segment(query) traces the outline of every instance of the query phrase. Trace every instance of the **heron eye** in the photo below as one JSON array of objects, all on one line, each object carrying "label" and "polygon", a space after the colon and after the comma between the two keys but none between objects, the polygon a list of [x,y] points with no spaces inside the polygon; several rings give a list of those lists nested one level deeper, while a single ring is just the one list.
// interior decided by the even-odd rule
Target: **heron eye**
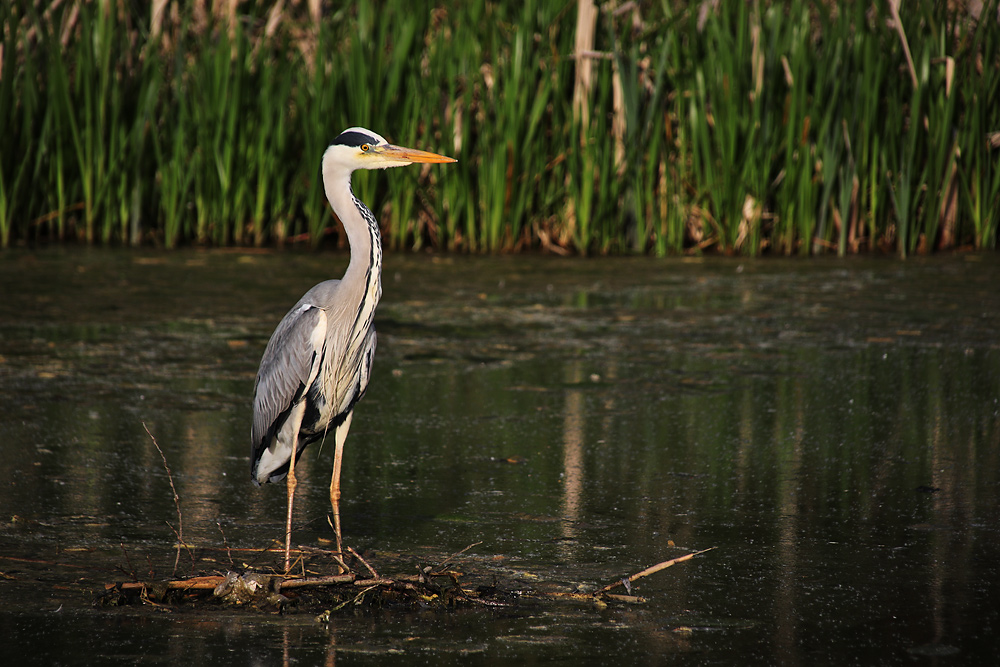
[{"label": "heron eye", "polygon": [[367,144],[362,144],[360,148],[361,148],[362,152],[368,152],[370,148],[369,144],[365,143]]}]

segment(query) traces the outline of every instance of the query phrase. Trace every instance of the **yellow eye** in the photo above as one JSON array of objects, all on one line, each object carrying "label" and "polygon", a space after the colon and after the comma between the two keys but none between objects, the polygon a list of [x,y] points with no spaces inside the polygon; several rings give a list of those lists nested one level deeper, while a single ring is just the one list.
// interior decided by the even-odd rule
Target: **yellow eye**
[{"label": "yellow eye", "polygon": [[368,152],[370,148],[369,144],[365,143],[367,144],[362,144],[360,148],[361,148],[362,152]]}]

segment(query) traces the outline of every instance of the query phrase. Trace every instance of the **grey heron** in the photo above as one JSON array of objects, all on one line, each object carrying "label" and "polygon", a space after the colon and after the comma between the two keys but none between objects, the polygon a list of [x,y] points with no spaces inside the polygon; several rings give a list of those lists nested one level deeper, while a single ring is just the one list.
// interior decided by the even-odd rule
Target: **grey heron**
[{"label": "grey heron", "polygon": [[381,295],[382,252],[379,225],[373,214],[351,191],[351,173],[358,169],[381,169],[420,163],[445,163],[457,161],[443,155],[392,145],[379,135],[365,128],[353,127],[342,132],[324,152],[321,163],[324,188],[331,207],[342,222],[350,245],[350,261],[342,279],[323,281],[306,292],[277,325],[265,349],[255,381],[251,458],[251,476],[256,485],[287,479],[287,509],[285,543],[285,572],[290,569],[292,508],[296,484],[295,463],[307,445],[332,435],[335,445],[330,497],[338,553],[342,550],[339,508],[342,453],[356,403],[364,396],[369,380],[376,344],[373,316]]}]

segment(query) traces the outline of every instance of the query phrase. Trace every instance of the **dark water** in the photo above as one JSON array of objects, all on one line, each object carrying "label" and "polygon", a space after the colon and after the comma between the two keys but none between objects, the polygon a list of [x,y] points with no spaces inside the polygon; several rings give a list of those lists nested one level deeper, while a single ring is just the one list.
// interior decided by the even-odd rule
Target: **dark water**
[{"label": "dark water", "polygon": [[[36,664],[158,663],[223,664],[510,664],[556,659],[589,665],[624,659],[640,664],[989,664],[1000,651],[1000,266],[996,255],[911,260],[793,261],[387,257],[376,366],[368,394],[357,410],[344,461],[345,541],[356,548],[433,560],[476,542],[464,567],[490,566],[505,577],[561,590],[589,590],[692,549],[716,550],[636,583],[641,605],[533,604],[509,611],[342,612],[327,626],[302,613],[282,616],[227,610],[92,607],[105,582],[172,574],[177,516],[164,466],[142,423],[154,434],[166,457],[179,495],[185,541],[203,547],[255,550],[282,534],[283,487],[254,488],[248,477],[250,398],[258,358],[275,323],[309,285],[342,272],[346,256],[183,252],[168,254],[53,250],[0,254],[0,630],[6,653]],[[305,455],[295,540],[308,545],[325,538],[330,450]]]}]

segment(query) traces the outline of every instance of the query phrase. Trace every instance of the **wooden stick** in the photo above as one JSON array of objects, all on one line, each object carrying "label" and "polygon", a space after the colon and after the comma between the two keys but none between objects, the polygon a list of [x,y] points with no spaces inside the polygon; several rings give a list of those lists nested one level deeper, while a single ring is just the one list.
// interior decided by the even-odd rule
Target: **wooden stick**
[{"label": "wooden stick", "polygon": [[[217,586],[225,581],[226,577],[219,575],[208,575],[182,580],[175,580],[157,583],[151,582],[124,582],[120,584],[106,584],[104,588],[109,589],[120,586],[121,590],[139,590],[157,585],[165,586],[169,590],[214,590]],[[354,583],[355,579],[354,575],[347,574],[285,580],[281,584],[279,589],[303,588]],[[368,580],[364,583],[388,583],[393,580],[379,579],[377,580]]]},{"label": "wooden stick", "polygon": [[[184,544],[183,535],[183,522],[181,510],[179,503],[179,496],[176,490],[170,469],[165,456],[162,450],[159,446],[155,438],[143,420],[142,424],[144,429],[161,457],[168,479],[171,490],[173,495],[173,499],[178,517],[178,528],[175,532],[178,542],[177,550],[174,567],[174,574],[176,574],[178,565],[181,545]],[[194,557],[189,548],[188,550],[192,560],[192,564],[194,564]]]},{"label": "wooden stick", "polygon": [[[217,575],[212,575],[208,576],[195,577],[187,580],[177,580],[165,582],[160,585],[165,585],[168,590],[186,589],[198,590],[209,589],[213,590],[221,583],[225,580],[225,577]],[[121,590],[138,590],[151,587],[155,584],[148,582],[125,582],[120,584]],[[109,589],[114,588],[117,584],[106,584],[104,588]]]},{"label": "wooden stick", "polygon": [[223,542],[225,548],[230,562],[230,566],[234,567],[235,565],[232,556],[232,550],[231,550],[220,522],[216,521],[217,525],[219,529],[222,534]]},{"label": "wooden stick", "polygon": [[348,545],[347,550],[357,558],[365,567],[372,575],[375,580],[380,579],[380,576],[374,568],[362,557],[352,548]]},{"label": "wooden stick", "polygon": [[699,551],[690,553],[683,556],[659,563],[642,571],[608,585],[600,589],[594,593],[595,597],[615,588],[616,586],[624,585],[626,581],[630,584],[639,579],[656,573],[662,570],[684,561],[689,560],[696,556],[703,554],[718,547],[712,547]]},{"label": "wooden stick", "polygon": [[394,579],[379,577],[363,580],[358,580],[354,581],[354,586],[368,586],[373,587],[379,585],[393,586],[397,583]]},{"label": "wooden stick", "polygon": [[334,585],[354,582],[355,578],[353,574],[340,574],[327,576],[297,579],[291,579],[283,581],[280,586],[281,590],[292,588],[300,588],[318,586]]},{"label": "wooden stick", "polygon": [[[327,515],[327,522],[337,536],[337,551],[326,551],[337,563],[341,570],[340,574],[345,574],[350,572],[350,569],[343,560],[342,543],[339,530],[332,520],[330,515]],[[339,509],[337,520],[339,523]]]},{"label": "wooden stick", "polygon": [[129,568],[129,573],[133,580],[134,581],[138,581],[138,577],[137,577],[133,568],[129,557],[123,541],[120,541],[121,549],[125,557],[127,564]]},{"label": "wooden stick", "polygon": [[482,543],[482,541],[478,541],[467,546],[461,550],[452,554],[436,567],[435,570],[439,572],[443,568],[449,563],[456,557],[464,553],[470,549]]}]

